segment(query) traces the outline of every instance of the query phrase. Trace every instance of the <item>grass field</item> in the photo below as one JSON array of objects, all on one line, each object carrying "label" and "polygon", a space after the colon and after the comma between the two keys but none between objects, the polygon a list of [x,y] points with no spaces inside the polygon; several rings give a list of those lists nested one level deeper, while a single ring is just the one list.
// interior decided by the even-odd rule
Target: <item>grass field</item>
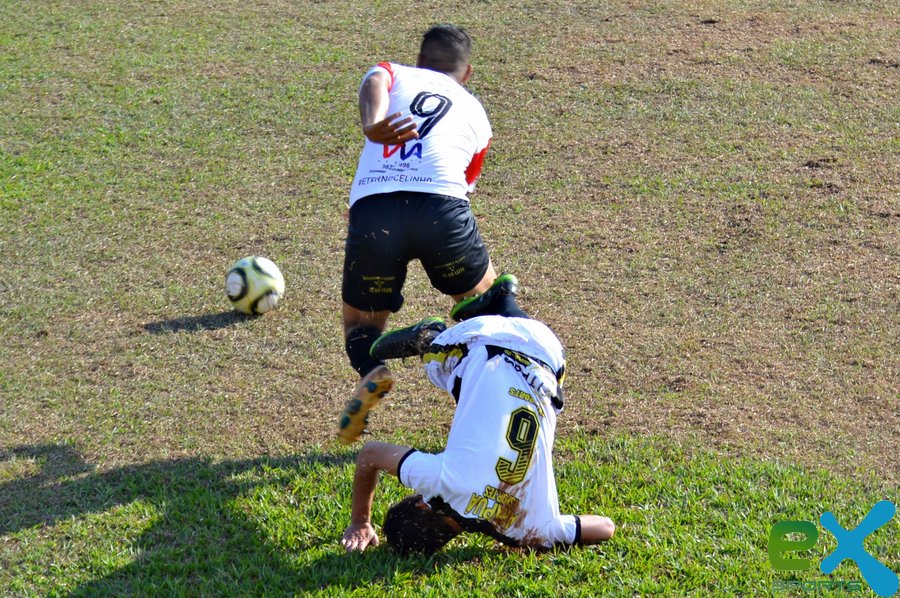
[{"label": "grass field", "polygon": [[[168,0],[0,0],[0,559],[0,595],[505,595],[762,595],[791,574],[773,572],[766,551],[769,529],[780,519],[811,520],[830,510],[845,527],[854,527],[878,500],[900,501],[900,10],[894,2],[415,2]],[[361,144],[355,95],[362,73],[377,60],[413,63],[421,31],[442,20],[464,25],[476,39],[472,88],[488,109],[495,137],[473,205],[497,268],[520,277],[522,306],[555,329],[568,350],[567,404],[557,435],[558,482],[563,511],[606,513],[620,525],[616,539],[600,547],[543,554],[513,554],[476,537],[457,540],[434,559],[400,559],[384,549],[345,557],[337,541],[347,521],[354,452],[334,442],[337,417],[354,384],[340,332],[340,286],[347,192]],[[425,383],[415,363],[398,367],[398,387],[371,418],[371,437],[439,450],[452,415],[452,402]],[[222,288],[228,265],[247,254],[267,255],[282,267],[289,289],[280,309],[256,320],[231,313]],[[414,265],[396,325],[450,310]],[[900,515],[866,539],[867,551],[900,573]],[[796,579],[862,580],[849,560],[828,578],[812,568]],[[404,489],[385,479],[376,498],[376,519]],[[836,546],[822,526],[819,543],[807,554],[816,563]]]}]

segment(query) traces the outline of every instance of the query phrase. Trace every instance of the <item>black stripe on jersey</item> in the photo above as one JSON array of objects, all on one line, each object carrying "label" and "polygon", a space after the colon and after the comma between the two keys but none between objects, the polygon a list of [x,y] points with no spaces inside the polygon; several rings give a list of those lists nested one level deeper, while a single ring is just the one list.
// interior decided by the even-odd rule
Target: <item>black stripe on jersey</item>
[{"label": "black stripe on jersey", "polygon": [[572,545],[579,545],[581,542],[582,530],[580,517],[576,515],[574,516],[576,525],[575,537]]},{"label": "black stripe on jersey", "polygon": [[452,395],[454,399],[456,404],[458,404],[460,399],[461,393],[462,377],[457,377],[454,383],[452,391]]},{"label": "black stripe on jersey", "polygon": [[557,410],[562,410],[564,405],[564,398],[562,386],[562,379],[565,375],[564,366],[557,372],[550,366],[543,361],[539,359],[508,348],[494,345],[485,345],[489,359],[502,355],[512,360],[517,363],[508,362],[518,368],[521,366],[528,367],[535,364],[545,369],[555,376],[558,384],[556,394],[550,397],[551,403]]},{"label": "black stripe on jersey", "polygon": [[406,459],[413,453],[418,451],[416,449],[412,448],[403,455],[398,463],[397,468],[397,476],[398,480],[403,486],[403,483],[400,477],[401,472],[401,468]]},{"label": "black stripe on jersey", "polygon": [[504,354],[512,358],[525,366],[529,366],[533,362],[546,369],[554,375],[559,382],[559,375],[554,369],[543,361],[539,359],[508,348],[494,345],[486,345],[487,353],[489,359]]}]

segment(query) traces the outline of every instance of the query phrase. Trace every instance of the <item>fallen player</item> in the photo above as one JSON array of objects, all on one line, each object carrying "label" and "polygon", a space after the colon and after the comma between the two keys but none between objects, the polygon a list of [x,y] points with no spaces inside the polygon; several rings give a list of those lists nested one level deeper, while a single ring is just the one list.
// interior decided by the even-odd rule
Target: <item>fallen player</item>
[{"label": "fallen player", "polygon": [[542,548],[599,543],[612,537],[616,528],[611,520],[605,516],[560,514],[552,461],[556,419],[563,406],[564,355],[559,340],[546,325],[530,318],[518,308],[513,293],[503,294],[459,324],[448,329],[439,318],[427,318],[413,326],[385,333],[373,344],[372,354],[382,360],[420,355],[430,381],[453,395],[457,405],[444,452],[431,454],[395,444],[368,441],[358,455],[353,485],[351,521],[340,541],[347,551],[361,551],[380,542],[370,518],[376,484],[381,470],[396,476],[403,485],[414,490],[414,494],[389,508],[382,528],[388,544],[400,554],[434,553],[461,532],[483,532],[508,546]]}]

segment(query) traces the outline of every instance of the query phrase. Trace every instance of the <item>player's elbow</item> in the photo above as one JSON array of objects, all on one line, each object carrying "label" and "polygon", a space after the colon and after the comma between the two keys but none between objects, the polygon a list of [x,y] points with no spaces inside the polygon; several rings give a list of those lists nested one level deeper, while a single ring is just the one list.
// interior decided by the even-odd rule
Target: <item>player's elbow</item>
[{"label": "player's elbow", "polygon": [[609,540],[614,536],[616,528],[614,522],[608,517],[601,517],[601,535],[603,536],[602,540]]},{"label": "player's elbow", "polygon": [[615,533],[615,525],[609,517],[594,515],[583,515],[581,518],[581,544],[593,544],[611,539]]},{"label": "player's elbow", "polygon": [[357,463],[361,464],[365,463],[368,464],[374,461],[376,456],[379,452],[382,443],[370,441],[365,443],[358,453],[357,458]]},{"label": "player's elbow", "polygon": [[386,471],[388,474],[396,475],[399,464],[405,454],[412,450],[409,447],[374,441],[369,441],[360,450],[357,457],[357,468]]}]

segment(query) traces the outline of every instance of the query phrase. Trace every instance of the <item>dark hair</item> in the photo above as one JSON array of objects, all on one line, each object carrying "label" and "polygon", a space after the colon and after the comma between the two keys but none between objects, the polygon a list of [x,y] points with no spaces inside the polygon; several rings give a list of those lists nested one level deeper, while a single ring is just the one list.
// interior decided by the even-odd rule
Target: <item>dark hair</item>
[{"label": "dark hair", "polygon": [[464,29],[448,24],[440,24],[432,27],[424,34],[420,50],[422,67],[445,73],[452,73],[465,68],[469,63],[472,47],[472,39]]},{"label": "dark hair", "polygon": [[386,514],[382,529],[389,546],[401,555],[408,555],[416,553],[427,555],[433,554],[439,550],[459,533],[447,520],[445,515],[440,514],[432,509],[417,506],[423,495],[412,495],[390,507]]}]

